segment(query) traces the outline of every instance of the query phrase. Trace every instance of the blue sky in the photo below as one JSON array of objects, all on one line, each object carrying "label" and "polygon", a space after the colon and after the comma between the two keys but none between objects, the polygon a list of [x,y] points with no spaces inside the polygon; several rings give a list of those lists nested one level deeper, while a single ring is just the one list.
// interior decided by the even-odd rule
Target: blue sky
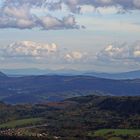
[{"label": "blue sky", "polygon": [[61,0],[63,1],[55,0],[2,0],[0,3],[0,62],[1,68],[30,68],[55,69],[75,69],[112,72],[127,71],[138,69],[140,69],[140,37],[140,0],[99,0]]}]

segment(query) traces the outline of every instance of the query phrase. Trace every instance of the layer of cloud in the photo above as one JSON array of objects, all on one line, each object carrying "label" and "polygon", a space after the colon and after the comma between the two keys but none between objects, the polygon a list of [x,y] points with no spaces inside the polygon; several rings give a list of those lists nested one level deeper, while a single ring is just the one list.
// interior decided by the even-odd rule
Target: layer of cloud
[{"label": "layer of cloud", "polygon": [[75,11],[73,10],[77,11],[77,9],[80,9],[82,5],[91,5],[95,7],[95,8],[102,7],[107,7],[114,6],[118,7],[118,6],[123,8],[121,9],[129,10],[133,10],[138,9],[139,11],[140,7],[140,0],[126,0],[128,1],[124,0],[66,0],[66,4],[68,5],[71,10],[71,11]]},{"label": "layer of cloud", "polygon": [[3,62],[16,62],[25,63],[23,62],[37,64],[35,63],[52,64],[78,64],[82,65],[107,66],[111,66],[129,67],[136,66],[136,65],[140,66],[140,41],[135,42],[131,45],[129,45],[125,43],[121,45],[115,44],[113,44],[109,45],[102,50],[96,53],[96,56],[94,52],[86,52],[74,50],[69,51],[68,49],[63,49],[59,46],[54,43],[50,44],[45,44],[29,41],[22,41],[20,42],[14,42],[0,50],[0,61]]},{"label": "layer of cloud", "polygon": [[[70,29],[79,29],[80,27],[81,26],[77,25],[76,20],[73,14],[77,14],[81,13],[81,14],[97,12],[97,11],[103,13],[112,13],[110,12],[117,13],[124,13],[129,10],[140,10],[140,0],[89,0],[3,0],[3,2],[1,2],[0,9],[0,28],[11,28],[26,29],[39,28],[47,30]],[[37,9],[37,8],[44,9],[42,8],[47,9],[48,13],[45,14],[47,15],[43,15],[44,14],[42,11],[42,15],[37,15],[31,11]],[[61,16],[59,18],[53,15],[53,17],[51,12],[57,11],[55,10],[59,11],[58,10],[62,12]],[[67,11],[67,15],[64,16],[64,11]]]},{"label": "layer of cloud", "polygon": [[80,8],[80,6],[85,5],[94,5],[92,6],[97,7],[114,6],[120,6],[124,8],[125,9],[132,9],[130,10],[136,9],[140,9],[140,0],[126,0],[128,1],[124,0],[4,0],[6,6],[7,5],[13,5],[18,6],[22,5],[27,4],[33,7],[37,6],[40,7],[45,6],[50,8],[50,10],[60,9],[62,8],[62,4],[66,4],[72,11],[77,10],[75,9]]},{"label": "layer of cloud", "polygon": [[24,62],[28,62],[39,63],[37,62],[46,63],[53,63],[51,64],[59,63],[57,64],[64,63],[81,63],[86,56],[86,53],[85,53],[78,51],[65,51],[65,50],[58,47],[59,46],[54,43],[50,44],[44,44],[31,41],[23,41],[19,42],[16,42],[12,43],[0,50],[0,60],[3,61],[14,61],[19,62],[17,61]]}]

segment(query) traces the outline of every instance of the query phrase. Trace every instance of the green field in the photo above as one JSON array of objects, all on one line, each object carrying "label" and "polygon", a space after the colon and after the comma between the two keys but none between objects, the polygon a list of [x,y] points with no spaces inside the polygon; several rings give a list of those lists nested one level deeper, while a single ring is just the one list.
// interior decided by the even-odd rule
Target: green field
[{"label": "green field", "polygon": [[0,128],[12,128],[26,126],[30,125],[34,125],[42,121],[42,119],[40,118],[27,118],[29,119],[24,119],[11,121],[3,124],[0,124]]},{"label": "green field", "polygon": [[140,135],[140,129],[100,129],[102,130],[98,130],[94,132],[90,132],[89,135],[89,136],[94,138],[95,137],[99,137],[109,140],[124,140],[124,136],[125,137],[131,138],[129,137],[138,138]]},{"label": "green field", "polygon": [[96,136],[104,136],[110,134],[118,136],[119,135],[131,135],[129,136],[133,135],[132,136],[136,135],[140,135],[140,129],[135,129],[137,130],[131,129],[102,129],[97,131],[93,134]]}]

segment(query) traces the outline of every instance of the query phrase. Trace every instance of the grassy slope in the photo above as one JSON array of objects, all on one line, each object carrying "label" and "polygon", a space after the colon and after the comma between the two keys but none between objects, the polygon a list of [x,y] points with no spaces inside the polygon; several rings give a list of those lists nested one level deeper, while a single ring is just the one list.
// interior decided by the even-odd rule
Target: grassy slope
[{"label": "grassy slope", "polygon": [[35,124],[36,124],[42,121],[42,119],[40,118],[27,118],[29,119],[24,119],[11,121],[0,125],[0,128],[13,128],[23,126],[31,125],[32,123],[32,125]]},{"label": "grassy slope", "polygon": [[102,129],[95,132],[96,137],[97,136],[103,136],[108,134],[111,133],[115,135],[140,135],[140,129]]},{"label": "grassy slope", "polygon": [[110,140],[124,140],[123,137],[130,137],[128,138],[133,137],[133,138],[135,137],[139,137],[140,135],[140,129],[102,129],[98,130],[93,133],[92,132],[88,134],[90,135],[88,136],[95,137],[100,137]]}]

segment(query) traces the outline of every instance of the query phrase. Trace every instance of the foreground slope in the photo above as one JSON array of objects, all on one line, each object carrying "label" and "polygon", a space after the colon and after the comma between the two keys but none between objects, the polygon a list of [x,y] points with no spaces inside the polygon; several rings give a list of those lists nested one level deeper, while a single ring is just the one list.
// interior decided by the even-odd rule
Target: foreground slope
[{"label": "foreground slope", "polygon": [[[79,140],[83,139],[88,140],[109,140],[114,138],[118,138],[122,140],[140,140],[139,135],[140,137],[140,97],[122,97],[100,96],[87,96],[85,97],[79,97],[68,99],[63,102],[32,105],[15,105],[17,106],[6,105],[2,103],[0,105],[1,112],[0,117],[0,125],[1,129],[0,134],[2,136],[5,134],[9,136],[15,136],[13,135],[22,136],[29,136],[29,135],[34,137],[39,136],[39,138],[56,138],[62,140]],[[8,111],[8,115],[4,114]],[[25,122],[23,126],[23,121]]]}]

